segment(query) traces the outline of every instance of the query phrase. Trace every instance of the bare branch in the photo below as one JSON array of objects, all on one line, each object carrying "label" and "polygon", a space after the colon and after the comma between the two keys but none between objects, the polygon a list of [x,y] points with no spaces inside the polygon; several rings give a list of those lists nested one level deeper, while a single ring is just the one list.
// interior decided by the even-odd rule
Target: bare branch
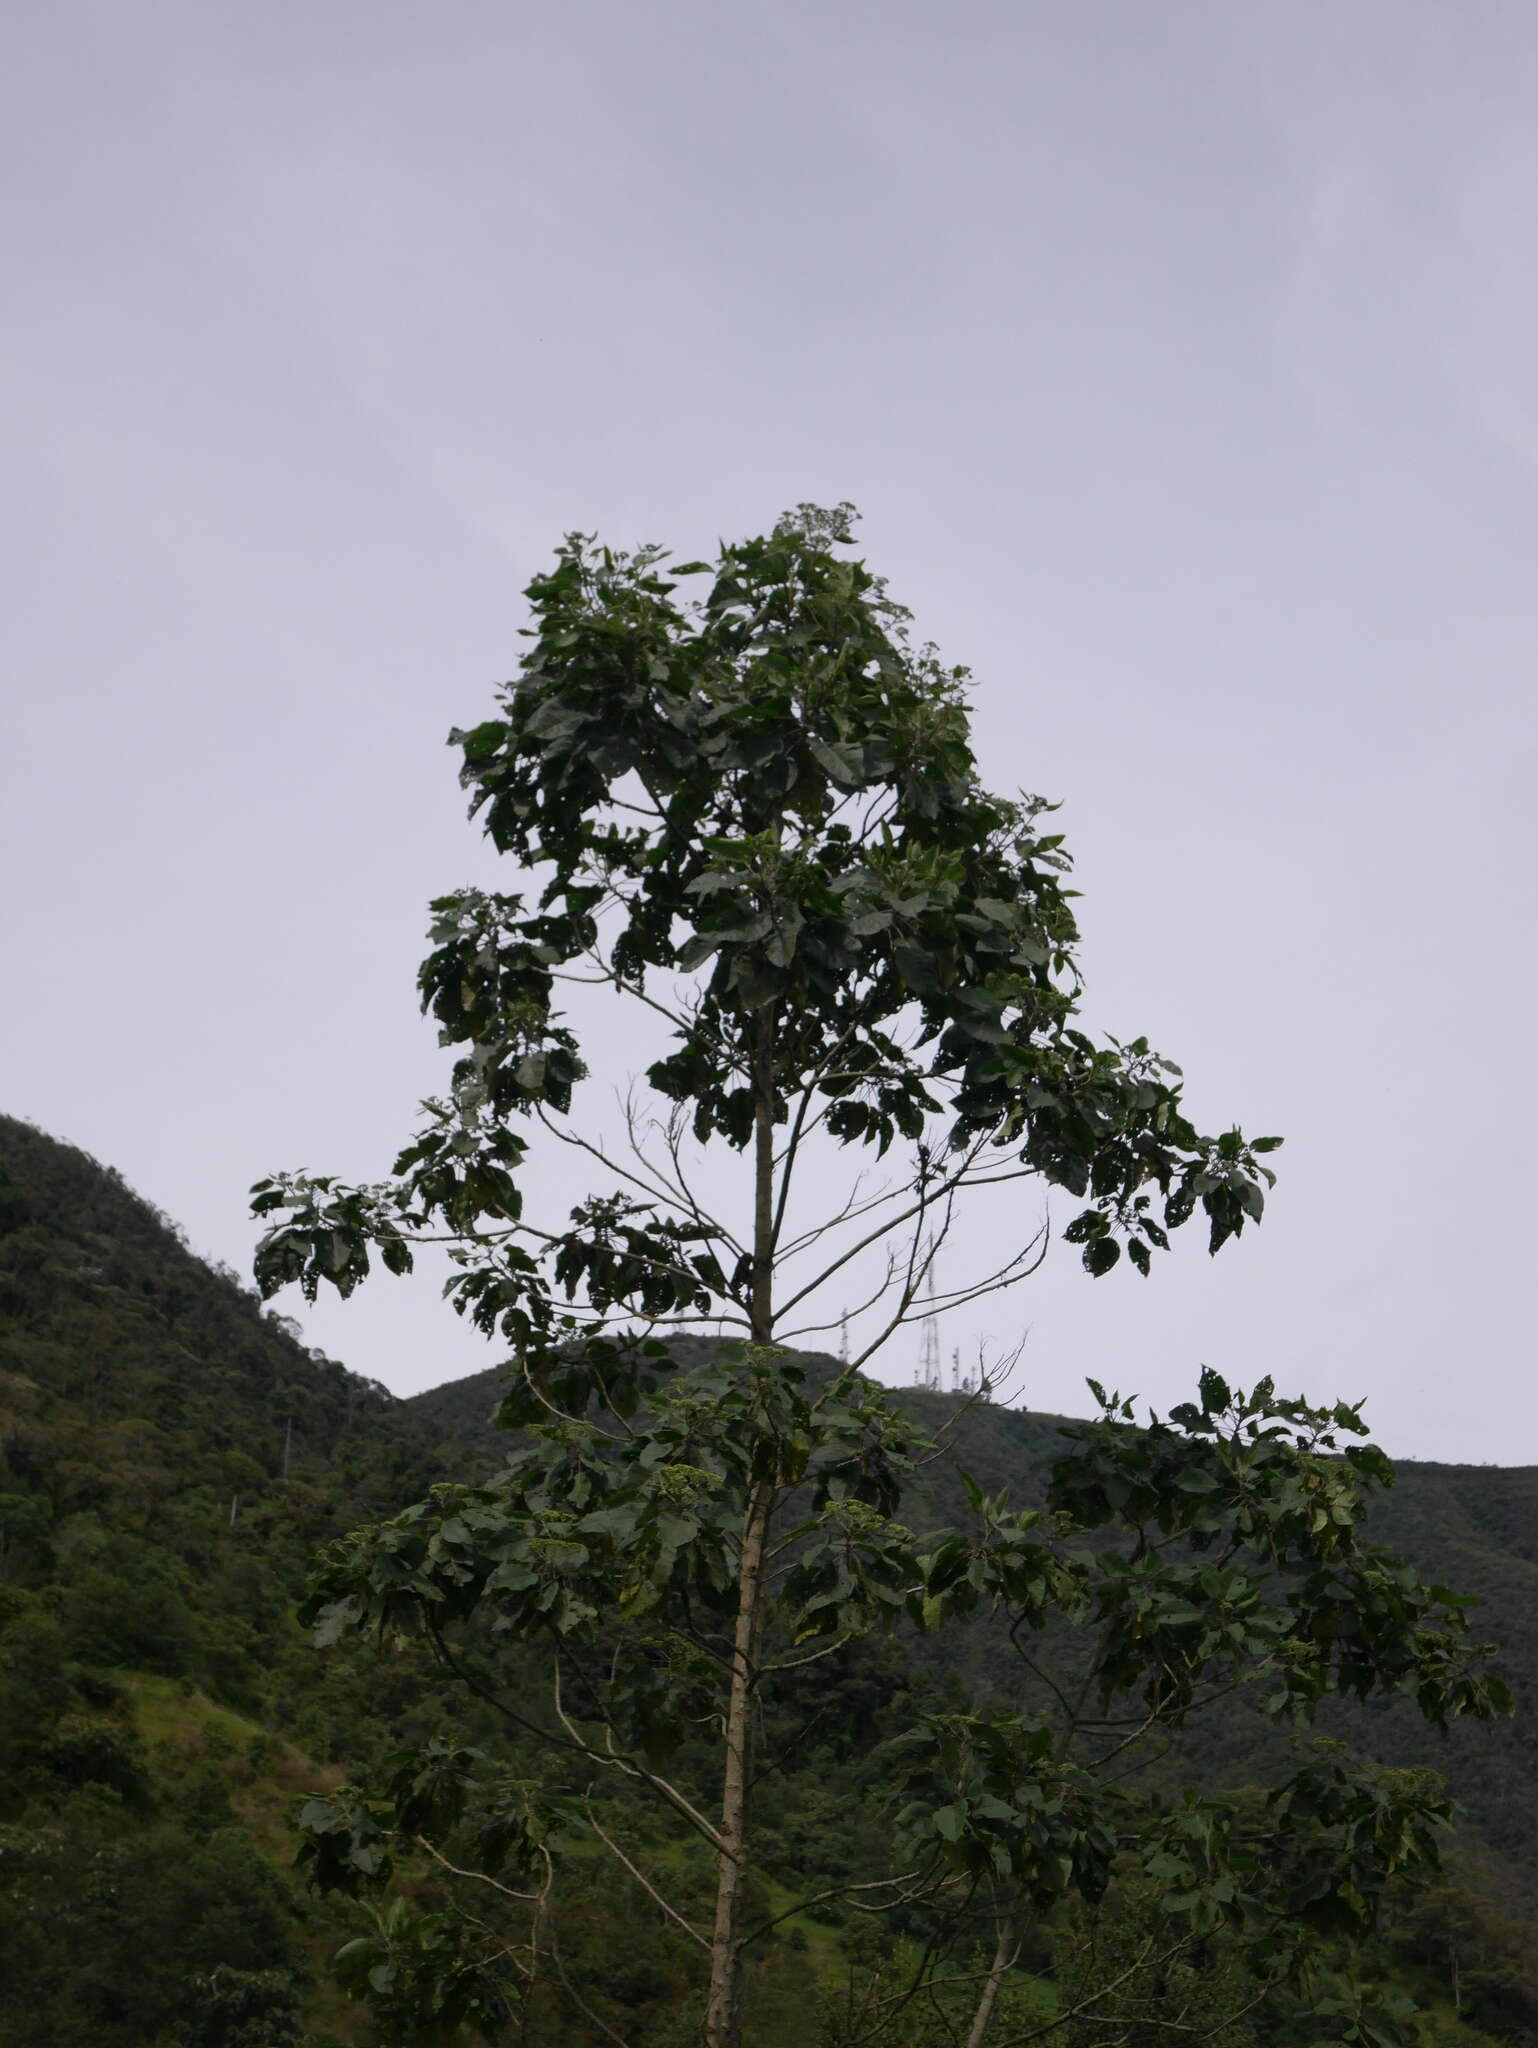
[{"label": "bare branch", "polygon": [[[828,1900],[838,1898],[852,1905],[856,1904],[852,1894],[905,1885],[920,1873],[915,1869],[895,1878],[874,1880],[831,1888],[793,1905],[761,1923],[743,1937],[742,1945],[746,1946],[759,1938],[775,1926]],[[910,1891],[884,1905],[860,1909],[877,1913],[892,1911],[920,1894],[916,1891]]]},{"label": "bare branch", "polygon": [[854,1637],[843,1635],[834,1638],[817,1649],[802,1655],[761,1666],[761,1676],[772,1676],[810,1664],[846,1646]]},{"label": "bare branch", "polygon": [[938,1226],[927,1227],[927,1248],[921,1261],[919,1257],[919,1244],[926,1236],[926,1211],[928,1205],[922,1194],[909,1247],[906,1276],[894,1311],[884,1326],[853,1362],[851,1370],[857,1370],[887,1342],[895,1330],[905,1322],[920,1285],[932,1270],[936,1256],[948,1237],[954,1213],[954,1191],[942,1196],[942,1210]]},{"label": "bare branch", "polygon": [[502,1884],[483,1872],[463,1869],[453,1864],[429,1841],[421,1834],[412,1838],[437,1864],[454,1877],[486,1885],[504,1897],[520,1903],[538,1904],[545,1895],[544,1891],[533,1893],[520,1892]]},{"label": "bare branch", "polygon": [[613,1731],[607,1721],[601,1719],[606,1747],[601,1751],[588,1743],[566,1713],[562,1703],[560,1683],[561,1666],[558,1658],[553,1667],[553,1703],[558,1717],[569,1736],[569,1745],[597,1767],[616,1770],[650,1788],[677,1812],[721,1854],[728,1853],[719,1831],[671,1782],[616,1751],[613,1746]]},{"label": "bare branch", "polygon": [[799,1236],[779,1248],[778,1256],[782,1265],[844,1225],[892,1200],[900,1199],[909,1192],[910,1184],[887,1182],[879,1193],[862,1199],[860,1193],[865,1177],[862,1172],[856,1179],[848,1199],[840,1211],[822,1222],[808,1228]]},{"label": "bare branch", "polygon": [[735,1234],[709,1216],[694,1196],[682,1163],[682,1144],[684,1117],[682,1105],[673,1105],[666,1123],[662,1126],[664,1139],[673,1167],[674,1175],[678,1185],[701,1220],[711,1221],[719,1232],[723,1241],[741,1256],[745,1256],[745,1248]]},{"label": "bare branch", "polygon": [[[745,1249],[734,1234],[697,1200],[683,1175],[680,1154],[680,1106],[674,1104],[666,1124],[654,1117],[643,1119],[637,1109],[633,1081],[621,1101],[628,1144],[636,1159],[661,1187],[668,1189],[670,1203],[740,1255]],[[660,1133],[674,1168],[674,1177],[671,1182],[647,1152],[641,1137],[642,1125]]]},{"label": "bare branch", "polygon": [[710,1942],[683,1917],[632,1862],[602,1827],[593,1815],[590,1802],[584,1802],[589,1825],[618,1861],[641,1886],[664,1914],[690,1938],[709,1953]]},{"label": "bare branch", "polygon": [[922,1190],[915,1202],[849,1247],[780,1306],[779,1314],[786,1315],[802,1301],[815,1292],[853,1259],[915,1218],[922,1219],[937,1198]]},{"label": "bare branch", "polygon": [[688,1010],[676,1011],[662,1003],[635,982],[619,976],[595,947],[586,952],[616,990],[638,1001],[671,1023],[683,1036],[697,1040],[716,1058],[733,1071],[745,1075],[751,1070],[747,1056],[736,1053],[726,1042],[698,1023],[697,1011],[691,1016]]},{"label": "bare branch", "polygon": [[983,1347],[979,1344],[979,1366],[976,1385],[961,1404],[954,1409],[932,1437],[930,1451],[914,1460],[914,1469],[921,1469],[947,1455],[951,1447],[946,1440],[961,1418],[977,1405],[993,1399],[996,1392],[1007,1394],[1011,1375],[1023,1351],[1029,1335],[1028,1330],[1007,1355],[998,1375],[988,1372],[983,1364]]},{"label": "bare branch", "polygon": [[1025,1616],[1019,1616],[1012,1624],[1009,1631],[1009,1639],[1017,1654],[1030,1670],[1051,1690],[1066,1714],[1071,1714],[1070,1702],[1057,1683],[1055,1679],[1024,1650],[1018,1639],[1018,1631],[1024,1624]]},{"label": "bare branch", "polygon": [[608,1171],[650,1197],[695,1219],[692,1213],[664,1183],[646,1180],[609,1156],[599,1145],[585,1137],[576,1129],[562,1125],[553,1118],[543,1103],[535,1103],[536,1118],[551,1137],[570,1148],[583,1151],[599,1161]]},{"label": "bare branch", "polygon": [[[1076,2017],[1089,2014],[1131,1977],[1144,1968],[1162,1969],[1190,1944],[1193,1938],[1187,1935],[1182,1937],[1158,1958],[1150,1960],[1153,1941],[1151,1937],[1137,1958],[1113,1980],[1062,2011],[1049,2021],[998,2044],[998,2048],[1026,2048],[1026,2044],[1043,2038]],[[1122,2024],[1114,2019],[1111,2024]]]}]

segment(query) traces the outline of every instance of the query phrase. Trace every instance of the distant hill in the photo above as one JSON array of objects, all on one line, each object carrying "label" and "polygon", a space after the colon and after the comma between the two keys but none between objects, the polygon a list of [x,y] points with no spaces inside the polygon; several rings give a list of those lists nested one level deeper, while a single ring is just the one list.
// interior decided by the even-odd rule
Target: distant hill
[{"label": "distant hill", "polygon": [[[1416,1565],[1424,1576],[1478,1599],[1478,1630],[1498,1645],[1518,1702],[1514,1719],[1485,1727],[1456,1727],[1445,1741],[1429,1731],[1409,1703],[1376,1704],[1368,1710],[1369,1738],[1364,1741],[1359,1708],[1350,1721],[1354,1746],[1372,1748],[1378,1761],[1394,1764],[1429,1763],[1442,1772],[1465,1810],[1467,1831],[1486,1859],[1491,1881],[1523,1907],[1538,1901],[1538,1617],[1538,1467],[1502,1468],[1405,1462],[1374,1514],[1373,1535]],[[1063,1418],[979,1402],[964,1406],[959,1396],[899,1388],[894,1398],[930,1431],[949,1421],[950,1457],[935,1468],[928,1509],[937,1524],[960,1512],[956,1468],[967,1470],[990,1494],[1006,1488],[1024,1505],[1040,1501],[1051,1461],[1062,1454]],[[422,1426],[473,1449],[479,1471],[490,1467],[507,1442],[492,1422],[502,1375],[491,1369],[415,1396],[403,1406]],[[1282,1737],[1260,1717],[1238,1704],[1203,1722],[1187,1753],[1199,1755],[1216,1783],[1235,1783],[1282,1765]],[[1018,1669],[995,1633],[982,1626],[962,1648],[960,1670],[971,1685],[989,1686],[1015,1702],[1022,1698]],[[921,1659],[938,1653],[923,1641],[914,1650]],[[832,1370],[832,1359],[815,1359],[817,1369]]]},{"label": "distant hill", "polygon": [[[483,1477],[505,1449],[489,1419],[500,1375],[486,1371],[405,1401],[300,1343],[293,1325],[262,1306],[238,1277],[196,1258],[179,1230],[105,1166],[20,1122],[0,1116],[0,2045],[29,2048],[299,2048],[303,2037],[363,2041],[363,2019],[331,1986],[324,1960],[355,1927],[344,1908],[318,1905],[291,1883],[291,1808],[299,1792],[335,1782],[338,1765],[419,1737],[461,1706],[410,1653],[317,1655],[292,1613],[318,1547],[364,1520],[399,1509],[439,1480]],[[1516,1723],[1439,1747],[1396,1708],[1374,1716],[1370,1743],[1385,1759],[1439,1762],[1469,1809],[1468,1851],[1526,1912],[1538,1894],[1538,1749],[1527,1712],[1538,1678],[1538,1471],[1407,1464],[1381,1515],[1382,1534],[1425,1570],[1485,1599],[1488,1633],[1503,1645],[1521,1707]],[[928,1424],[954,1418],[955,1457],[988,1488],[1031,1498],[1057,1445],[1058,1418],[904,1392],[899,1397]],[[809,1871],[829,1834],[854,1825],[837,1708],[775,1793],[784,1840],[806,1840]],[[666,2009],[677,1985],[645,1948],[654,1931],[598,1893],[567,1962],[590,1991],[619,1999],[612,1956],[625,1947],[637,2012]],[[1251,1717],[1236,1712],[1209,1727],[1201,1755],[1215,1782],[1237,1784],[1268,1765]],[[946,1651],[970,1683],[1009,1697],[1018,1677],[984,1628]],[[1483,1936],[1526,2011],[1517,1936],[1508,1929]],[[954,1475],[938,1465],[918,1512],[940,1522],[954,1505]],[[903,1646],[902,1661],[943,1680],[933,1644]],[[833,1968],[842,1934],[823,1924],[811,1933]],[[1491,2037],[1468,2029],[1442,2038],[1472,2048]],[[562,2048],[603,2036],[562,2032]],[[610,2007],[641,2042],[647,2028]]]}]

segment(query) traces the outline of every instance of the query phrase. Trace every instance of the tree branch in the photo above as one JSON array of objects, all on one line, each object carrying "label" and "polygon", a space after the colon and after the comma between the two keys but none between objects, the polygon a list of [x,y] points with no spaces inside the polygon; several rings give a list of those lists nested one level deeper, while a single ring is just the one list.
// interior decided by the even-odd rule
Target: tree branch
[{"label": "tree branch", "polygon": [[601,1826],[593,1815],[590,1801],[584,1803],[590,1825],[599,1838],[666,1916],[692,1940],[709,1954],[710,1942],[683,1917],[632,1862]]}]

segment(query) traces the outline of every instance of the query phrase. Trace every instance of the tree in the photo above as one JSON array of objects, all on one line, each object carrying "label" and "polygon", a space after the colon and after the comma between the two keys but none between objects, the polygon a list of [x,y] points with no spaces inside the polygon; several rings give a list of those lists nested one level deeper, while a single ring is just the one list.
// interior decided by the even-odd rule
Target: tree
[{"label": "tree", "polygon": [[[1297,1529],[1277,1568],[1317,1622],[1315,1580],[1355,1526],[1319,1446],[1332,1418],[1259,1392],[1232,1425],[1279,1449],[1273,1503],[1214,1456],[1204,1419],[1138,1481],[1145,1510],[1118,1577],[1071,1538],[1126,1503],[1092,1476],[1135,1440],[1118,1413],[1066,1487],[1060,1528],[974,1497],[971,1529],[926,1545],[897,1519],[928,1447],[862,1369],[896,1329],[931,1309],[937,1254],[982,1201],[1007,1202],[1033,1181],[1083,1204],[1063,1232],[1096,1277],[1125,1261],[1146,1276],[1175,1231],[1200,1211],[1214,1253],[1262,1215],[1272,1139],[1201,1135],[1183,1111],[1179,1071],[1139,1040],[1099,1042],[1083,1030],[1067,857],[1040,801],[987,794],[969,746],[963,675],[908,639],[906,616],[846,545],[850,513],[804,507],[765,535],[669,571],[661,549],[618,555],[575,535],[530,590],[533,644],[496,717],[456,736],[474,813],[531,880],[525,895],[466,890],[437,901],[420,995],[457,1054],[451,1084],[381,1184],[286,1174],[258,1184],[260,1287],[353,1290],[378,1259],[403,1274],[422,1240],[448,1240],[455,1308],[514,1349],[502,1420],[519,1435],[507,1471],[489,1487],[447,1490],[332,1553],[312,1604],[322,1640],[373,1627],[417,1633],[514,1736],[560,1765],[562,1796],[448,1740],[398,1760],[379,1796],[314,1803],[308,1852],[321,1882],[357,1884],[406,1840],[440,1859],[475,1819],[483,1862],[472,1876],[528,1915],[515,1970],[528,1984],[549,1944],[559,1849],[578,1835],[600,1845],[703,1960],[708,2048],[738,2048],[746,1954],[766,1933],[753,1885],[755,1748],[765,1700],[784,1700],[805,1668],[883,1627],[934,1627],[996,1600],[1025,1632],[1060,1614],[1100,1630],[1064,1727],[1004,1716],[921,1726],[902,1749],[909,1865],[841,1896],[955,1929],[983,1896],[997,1928],[971,2035],[985,2039],[1024,1909],[1105,1884],[1120,1841],[1074,1752],[1088,1698],[1145,1684],[1148,1723],[1178,1720],[1199,1700],[1198,1675],[1238,1662],[1248,1600],[1233,1559],[1272,1540],[1257,1515]],[[1417,1674],[1433,1716],[1488,1701],[1426,1638],[1457,1612],[1409,1593],[1360,1657],[1334,1635],[1320,1657],[1244,1638],[1256,1664],[1283,1667],[1284,1706],[1338,1679],[1360,1691]],[[557,998],[571,982],[596,983],[666,1034],[615,1134],[583,1129],[572,1114],[586,1068]],[[715,1873],[705,1926],[604,1820],[603,1786],[650,1799],[708,1850]],[[526,1214],[524,1124],[578,1152],[608,1179],[563,1222]],[[1003,1260],[937,1295],[950,1308],[1026,1279],[1046,1255],[1047,1225],[1023,1220]],[[858,1282],[863,1340],[834,1374],[817,1376],[787,1346],[834,1326]],[[1167,1557],[1168,1541],[1215,1541],[1209,1510],[1237,1532],[1202,1579]],[[829,1199],[837,1159],[850,1152],[901,1163],[876,1187],[859,1173]],[[708,1783],[673,1766],[714,1727]]]}]

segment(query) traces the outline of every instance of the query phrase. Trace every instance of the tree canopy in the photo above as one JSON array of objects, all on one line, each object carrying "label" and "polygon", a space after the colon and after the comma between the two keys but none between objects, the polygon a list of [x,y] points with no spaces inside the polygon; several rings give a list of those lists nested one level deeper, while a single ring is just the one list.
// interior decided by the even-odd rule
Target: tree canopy
[{"label": "tree canopy", "polygon": [[[904,1984],[878,1970],[843,2039],[903,2038],[917,1999],[966,2000],[969,2047],[1015,2039],[1009,1985],[1032,1917],[1103,1899],[1114,1878],[1145,1889],[1171,1938],[1126,1974],[1178,1959],[1221,1927],[1240,1931],[1263,1996],[1297,1964],[1299,1929],[1361,1925],[1388,1876],[1430,1858],[1445,1809],[1431,1787],[1314,1759],[1275,1791],[1266,1823],[1192,1795],[1172,1810],[1120,1791],[1112,1763],[1229,1690],[1255,1686],[1264,1712],[1307,1720],[1325,1694],[1412,1689],[1432,1723],[1501,1706],[1457,1601],[1362,1541],[1362,1497],[1388,1475],[1349,1405],[1319,1408],[1204,1377],[1198,1403],[1141,1432],[1117,1396],[1060,1465],[1046,1514],[972,1491],[965,1525],[921,1539],[901,1517],[939,1443],[923,1441],[861,1369],[905,1321],[1014,1286],[1047,1255],[1048,1233],[1018,1198],[1031,1182],[1080,1204],[1063,1232],[1096,1277],[1126,1262],[1143,1274],[1198,1212],[1214,1252],[1262,1216],[1276,1139],[1200,1133],[1184,1111],[1180,1071],[1147,1046],[1085,1031],[1067,856],[1041,799],[990,795],[971,751],[964,675],[909,638],[906,615],[847,546],[850,514],[806,508],[703,565],[571,539],[531,589],[531,646],[495,717],[456,735],[474,814],[522,872],[518,894],[468,890],[437,900],[420,995],[456,1056],[449,1085],[380,1183],[288,1173],[258,1184],[261,1287],[353,1290],[376,1258],[399,1275],[422,1242],[449,1241],[454,1306],[513,1349],[502,1420],[519,1434],[491,1485],[446,1489],[331,1553],[311,1606],[322,1641],[373,1629],[416,1635],[504,1723],[516,1762],[444,1737],[306,1815],[316,1878],[343,1888],[381,1879],[406,1848],[514,1907],[519,1931],[476,1953],[426,1940],[412,1965],[417,2026],[456,2000],[484,2026],[556,1972],[562,1863],[598,1849],[700,1953],[706,2048],[740,2048],[754,1945],[817,1901],[769,1910],[753,1814],[766,1732],[818,1666],[881,1633],[947,1628],[988,1607],[1056,1698],[1041,1713],[974,1701],[916,1718],[890,1746],[892,1861],[836,1892],[904,1933]],[[615,1130],[583,1126],[583,1050],[560,1001],[569,982],[597,983],[671,1034]],[[1006,1204],[1017,1233],[1001,1261],[940,1292],[937,1253],[984,1200]],[[533,1129],[587,1157],[599,1185],[562,1220],[527,1202]],[[714,1873],[707,1900],[686,1898],[624,1804],[639,1798],[703,1847]],[[858,1346],[831,1375],[812,1375],[786,1346],[839,1320],[838,1295],[859,1277]],[[1097,1984],[1051,2025],[1109,2016],[1120,1980]],[[1370,2042],[1366,2018],[1344,2005],[1336,2040]],[[982,1924],[992,1952],[973,1968],[957,1956]],[[716,1149],[741,1160],[735,1179],[699,1169]]]}]

